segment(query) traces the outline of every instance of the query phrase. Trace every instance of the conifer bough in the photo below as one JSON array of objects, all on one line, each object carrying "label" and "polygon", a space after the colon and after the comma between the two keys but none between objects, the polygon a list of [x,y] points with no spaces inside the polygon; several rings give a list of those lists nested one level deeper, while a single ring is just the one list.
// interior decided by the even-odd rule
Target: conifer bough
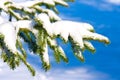
[{"label": "conifer bough", "polygon": [[75,56],[82,61],[84,61],[83,51],[85,50],[89,50],[93,53],[95,52],[95,48],[94,47],[90,41],[92,40],[96,40],[102,42],[106,44],[109,44],[110,42],[108,38],[95,32],[93,26],[87,23],[70,21],[66,20],[62,20],[58,15],[58,10],[56,9],[56,5],[67,6],[68,6],[67,2],[72,2],[75,0],[27,0],[24,2],[20,2],[18,3],[13,0],[0,0],[0,13],[3,12],[7,14],[9,17],[8,21],[2,18],[2,15],[0,14],[0,41],[1,57],[5,63],[6,62],[9,65],[11,69],[14,69],[21,64],[19,63],[22,62],[26,65],[28,69],[32,74],[33,76],[35,75],[35,71],[27,61],[27,54],[24,48],[23,47],[23,41],[27,43],[28,43],[29,49],[32,52],[39,56],[42,62],[42,66],[46,71],[50,69],[50,63],[48,51],[48,47],[49,47],[53,50],[55,59],[59,63],[62,59],[64,62],[68,62],[68,58],[65,53],[61,46],[57,43],[56,38],[61,38],[64,42],[65,43],[70,42],[71,44],[72,49]]}]

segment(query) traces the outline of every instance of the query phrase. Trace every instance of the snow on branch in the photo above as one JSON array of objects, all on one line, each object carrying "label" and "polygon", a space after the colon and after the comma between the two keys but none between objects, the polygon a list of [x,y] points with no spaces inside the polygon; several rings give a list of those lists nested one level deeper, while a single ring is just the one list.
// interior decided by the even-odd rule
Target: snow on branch
[{"label": "snow on branch", "polygon": [[[49,18],[47,14],[42,13],[40,14],[36,17],[36,19],[39,25],[39,23],[42,23],[43,27],[47,32],[49,35],[53,37],[53,36],[57,36],[60,35],[62,39],[66,42],[69,40],[69,36],[71,40],[72,38],[72,42],[71,43],[75,44],[75,47],[78,46],[81,48],[78,50],[84,51],[86,49],[91,49],[89,50],[93,52],[94,50],[94,49],[91,43],[86,42],[86,40],[88,41],[95,40],[108,44],[109,44],[109,39],[106,37],[94,32],[94,28],[89,24],[87,23],[68,21],[64,20],[53,22],[55,23],[50,23]],[[81,52],[77,51],[77,52],[81,54]],[[88,46],[85,45],[87,44]],[[82,56],[81,57],[82,59]]]},{"label": "snow on branch", "polygon": [[[5,24],[1,24],[0,27],[0,33],[4,35],[4,42],[6,43],[6,47],[7,45],[14,53],[17,52],[15,44],[16,42],[17,34],[15,33],[15,29],[11,23],[3,23]],[[11,38],[11,39],[10,40],[10,38]]]},{"label": "snow on branch", "polygon": [[[56,12],[57,12],[56,7],[56,5],[68,6],[69,5],[65,2],[73,1],[75,0],[28,0],[24,2],[18,3],[14,2],[11,0],[0,0],[0,10],[5,12],[8,16],[11,16],[10,18],[11,20],[9,21],[6,20],[6,21],[0,16],[0,47],[2,50],[2,55],[1,55],[4,61],[8,63],[9,66],[13,69],[17,66],[19,66],[21,60],[22,61],[32,73],[32,75],[35,75],[35,71],[34,70],[27,61],[26,51],[23,48],[21,39],[25,41],[28,45],[29,50],[39,56],[40,56],[42,63],[42,67],[46,70],[50,69],[50,63],[48,51],[48,47],[53,50],[55,59],[59,64],[60,60],[63,60],[64,62],[68,62],[68,59],[64,51],[60,45],[56,43],[56,38],[61,38],[65,43],[70,42],[71,44],[72,49],[75,56],[82,61],[84,61],[84,58],[83,51],[88,50],[92,52],[95,52],[95,49],[91,42],[91,40],[94,40],[105,43],[105,44],[109,44],[110,42],[108,38],[100,34],[96,33],[93,27],[93,26],[88,23],[79,22],[64,20],[61,19]],[[15,17],[13,18],[17,20],[12,21],[12,20],[11,17]]]}]

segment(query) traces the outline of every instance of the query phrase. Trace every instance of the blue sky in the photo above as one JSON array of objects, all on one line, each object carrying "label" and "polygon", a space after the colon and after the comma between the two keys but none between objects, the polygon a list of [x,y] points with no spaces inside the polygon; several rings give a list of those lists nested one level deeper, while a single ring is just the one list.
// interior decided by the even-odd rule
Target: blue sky
[{"label": "blue sky", "polygon": [[[119,25],[120,18],[120,0],[118,0],[119,2],[116,3],[117,0],[102,0],[91,0],[91,2],[88,0],[79,0],[81,1],[76,1],[76,2],[70,5],[69,9],[60,9],[66,20],[67,18],[69,19],[77,21],[82,21],[87,22],[93,25],[96,31],[97,32],[105,35],[108,36],[111,41],[111,44],[106,47],[102,44],[97,42],[93,42],[95,46],[97,51],[96,51],[95,55],[92,55],[88,52],[87,51],[84,53],[86,58],[86,62],[82,64],[76,61],[74,61],[74,63],[71,63],[68,65],[73,66],[75,64],[76,67],[85,66],[90,66],[94,68],[96,70],[105,73],[109,75],[111,79],[115,80],[119,80],[120,78],[120,58],[119,60],[120,52],[120,40],[119,36],[120,32],[120,23]],[[109,78],[108,80],[110,80]]]},{"label": "blue sky", "polygon": [[[34,56],[31,53],[28,60],[35,68],[38,72],[37,71],[37,76],[33,77],[32,78],[26,68],[24,68],[24,65],[22,65],[14,71],[9,70],[9,69],[5,64],[0,61],[0,80],[25,80],[120,80],[120,36],[119,38],[120,30],[120,5],[120,0],[77,0],[73,3],[68,3],[71,5],[67,8],[62,7],[58,7],[58,8],[60,12],[60,16],[64,19],[82,22],[80,21],[89,23],[93,25],[97,33],[98,33],[102,34],[106,36],[110,39],[111,43],[110,45],[106,46],[102,43],[101,43],[94,41],[93,42],[94,45],[96,49],[96,52],[93,56],[89,51],[85,51],[84,53],[85,59],[86,59],[84,63],[82,63],[75,58],[72,52],[69,44],[65,45],[60,42],[60,43],[63,47],[66,53],[69,58],[69,63],[67,64],[63,62],[62,62],[59,64],[55,63],[55,62],[52,56],[51,57],[51,61],[52,67],[50,71],[46,72],[44,72],[41,68],[41,64],[38,57]],[[7,74],[8,76],[7,78],[5,77]],[[11,75],[10,77],[9,74]],[[13,75],[10,74],[15,74]]]}]

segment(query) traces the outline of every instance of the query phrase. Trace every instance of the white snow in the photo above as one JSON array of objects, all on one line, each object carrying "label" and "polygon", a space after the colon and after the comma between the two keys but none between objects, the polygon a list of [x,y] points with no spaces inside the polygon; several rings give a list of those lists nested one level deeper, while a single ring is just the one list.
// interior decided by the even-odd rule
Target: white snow
[{"label": "white snow", "polygon": [[49,35],[52,35],[52,28],[51,30],[52,26],[51,28],[51,23],[48,15],[44,13],[42,13],[36,16],[36,21],[37,19],[38,23],[43,25],[43,29],[44,27],[47,31]]},{"label": "white snow", "polygon": [[[95,30],[93,28],[90,24],[86,23],[75,22],[63,20],[62,21],[58,21],[54,23],[52,23],[51,27],[52,25],[53,34],[57,34],[56,35],[63,33],[62,34],[68,34],[73,37],[75,38],[72,38],[77,40],[75,41],[79,43],[82,44],[81,42],[81,38],[84,39],[84,38],[93,40],[97,40],[102,42],[109,43],[109,39],[108,38],[97,33],[92,32],[90,32]],[[64,36],[68,37],[66,35]],[[61,35],[63,36],[65,35]]]},{"label": "white snow", "polygon": [[97,33],[93,33],[86,31],[86,33],[82,33],[80,34],[84,37],[82,38],[93,40],[97,40],[101,42],[103,42],[107,44],[109,44],[109,39],[106,37],[102,35]]},{"label": "white snow", "polygon": [[61,20],[61,18],[57,16],[57,14],[51,10],[47,9],[43,9],[43,12],[45,12],[49,15],[50,19],[59,20]]},{"label": "white snow", "polygon": [[12,23],[16,29],[16,33],[19,33],[17,32],[21,29],[27,29],[31,31],[32,31],[35,24],[35,22],[31,20],[21,20],[13,22]]},{"label": "white snow", "polygon": [[6,2],[11,1],[9,0],[0,0],[0,8],[6,11],[7,9],[4,4]]},{"label": "white snow", "polygon": [[87,46],[88,49],[89,47],[89,51],[90,49],[93,53],[95,50],[95,49],[91,42],[87,41],[84,40],[84,45]]},{"label": "white snow", "polygon": [[68,6],[68,4],[63,0],[53,0],[55,3],[60,4],[66,6]]},{"label": "white snow", "polygon": [[[70,33],[73,29],[77,29],[81,31],[83,31],[79,29],[86,29],[90,31],[94,31],[94,29],[91,25],[87,23],[77,22],[65,20],[60,20],[62,21],[58,21],[52,24],[53,25],[56,27],[59,27],[64,29],[68,27],[70,28],[66,29],[70,31]],[[61,24],[63,25],[60,25]]]},{"label": "white snow", "polygon": [[83,61],[84,59],[83,55],[81,51],[78,52],[80,53],[75,53],[75,56],[79,59]]},{"label": "white snow", "polygon": [[81,49],[84,50],[84,45],[82,36],[78,33],[80,32],[72,31],[74,32],[70,32],[70,35],[75,42],[76,42],[78,46],[80,46]]},{"label": "white snow", "polygon": [[50,6],[55,6],[55,4],[53,0],[42,0],[42,2],[49,5]]},{"label": "white snow", "polygon": [[51,39],[50,37],[47,37],[47,39],[50,43],[51,46],[57,46],[57,43],[55,39]]},{"label": "white snow", "polygon": [[[36,15],[36,20],[37,20],[39,24],[43,25],[43,28],[47,31],[50,36],[57,35],[55,36],[59,35],[66,41],[68,41],[68,36],[71,36],[74,41],[79,45],[82,50],[84,50],[84,39],[93,40],[97,40],[105,43],[109,43],[109,39],[106,37],[96,33],[92,32],[90,32],[94,30],[92,26],[91,25],[87,23],[83,23],[64,20],[56,21],[58,22],[51,23],[48,15],[44,13],[42,13],[37,16]],[[13,23],[8,22],[10,23],[1,24],[0,30],[1,33],[5,35],[5,42],[9,48],[13,50],[14,51],[16,51],[16,47],[15,46],[16,42],[16,38],[18,31],[22,28],[27,29],[36,33],[37,35],[38,31],[34,29],[34,25],[37,24],[32,20],[19,20],[21,21],[11,22]],[[13,39],[14,40],[9,40],[10,35]],[[3,22],[3,20],[1,17],[1,23]]]},{"label": "white snow", "polygon": [[33,29],[33,28],[35,24],[35,22],[33,21],[28,20],[24,20],[12,22],[6,22],[1,16],[0,18],[0,33],[4,35],[5,39],[4,37],[4,42],[5,42],[7,47],[12,51],[13,51],[13,53],[17,52],[16,45],[16,41],[18,32],[21,28],[30,30],[34,30],[35,33],[35,29]]},{"label": "white snow", "polygon": [[64,51],[61,46],[58,46],[58,49],[61,51],[60,54],[62,57],[67,58]]},{"label": "white snow", "polygon": [[15,6],[19,6],[24,8],[25,7],[29,7],[27,8],[31,7],[36,4],[41,4],[42,2],[42,0],[35,0],[33,1],[28,1],[24,2],[14,3]]},{"label": "white snow", "polygon": [[71,36],[75,42],[77,42],[81,49],[84,50],[84,46],[83,39],[93,40],[97,40],[105,43],[109,43],[109,39],[106,37],[99,34],[93,32],[94,30],[94,29],[90,24],[86,23],[78,22],[63,20],[57,21],[53,23],[50,22],[49,17],[47,14],[43,13],[39,14],[36,18],[39,22],[43,24],[43,29],[44,27],[50,36],[53,35],[51,36],[55,35],[59,35],[66,41],[68,40],[68,36]]},{"label": "white snow", "polygon": [[43,54],[42,58],[43,56],[43,62],[45,62],[48,67],[50,65],[48,52],[48,45],[46,44],[44,48],[44,52],[41,54]]},{"label": "white snow", "polygon": [[9,23],[0,24],[0,33],[4,35],[4,42],[7,44],[5,45],[9,47],[8,48],[12,50],[12,52],[15,52],[13,53],[17,52],[16,48],[16,44],[17,34],[16,34],[14,26],[10,23],[8,22]]},{"label": "white snow", "polygon": [[[83,24],[83,27],[90,31],[94,31],[94,30],[93,26],[88,23],[81,23],[82,26]],[[80,22],[78,22],[79,26],[80,24]]]},{"label": "white snow", "polygon": [[4,18],[0,16],[0,24],[4,23],[6,21],[3,19]]}]

